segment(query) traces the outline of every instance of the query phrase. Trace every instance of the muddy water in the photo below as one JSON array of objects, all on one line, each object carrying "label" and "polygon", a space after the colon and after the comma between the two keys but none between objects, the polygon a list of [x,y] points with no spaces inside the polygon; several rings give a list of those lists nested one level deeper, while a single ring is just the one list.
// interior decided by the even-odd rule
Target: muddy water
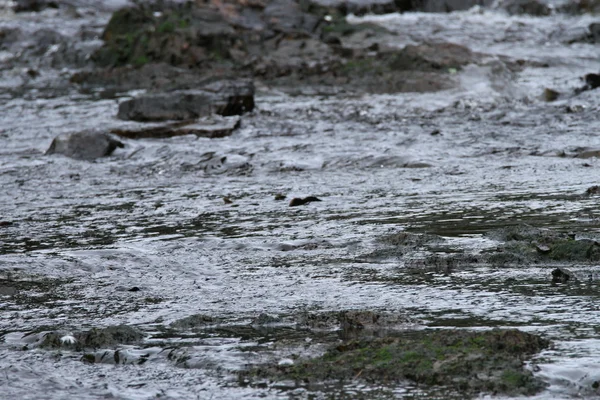
[{"label": "muddy water", "polygon": [[[547,86],[568,94],[581,85],[579,76],[600,70],[599,45],[565,43],[597,17],[509,17],[499,11],[472,11],[443,15],[413,14],[366,17],[400,33],[397,46],[433,38],[459,43],[490,55],[487,65],[468,67],[460,73],[461,88],[441,93],[349,96],[291,96],[260,84],[256,112],[243,117],[242,126],[230,138],[214,139],[179,137],[170,139],[129,141],[112,156],[92,163],[43,154],[56,134],[87,129],[132,126],[116,119],[118,99],[104,100],[70,91],[56,97],[40,83],[16,97],[8,89],[0,106],[0,201],[4,225],[0,227],[0,338],[0,381],[6,398],[91,399],[111,397],[127,399],[166,398],[302,398],[310,395],[302,389],[238,386],[234,371],[261,361],[286,358],[293,354],[319,354],[323,347],[309,335],[303,349],[272,345],[279,335],[304,335],[292,329],[266,332],[249,326],[261,313],[292,319],[302,313],[361,309],[391,312],[406,316],[408,327],[513,327],[543,334],[556,344],[536,359],[536,373],[551,385],[538,399],[594,397],[593,383],[599,381],[598,298],[600,268],[593,265],[567,265],[571,270],[592,277],[568,286],[550,286],[550,272],[557,264],[498,268],[474,264],[447,274],[430,270],[415,274],[413,262],[432,250],[417,250],[407,255],[383,251],[379,236],[402,231],[437,234],[445,238],[446,250],[477,254],[498,244],[483,233],[520,222],[597,237],[600,224],[597,197],[580,196],[598,181],[598,159],[571,157],[583,148],[600,148],[598,92],[592,91],[546,103],[540,97]],[[38,347],[47,331],[70,333],[119,324],[135,325],[147,336],[143,344],[119,347],[131,360],[148,359],[143,365],[133,362],[86,364],[78,351],[51,351]],[[73,18],[50,9],[40,14],[3,15],[1,24],[25,29],[100,30],[109,14],[98,9]],[[2,69],[3,87],[10,89],[22,84],[24,64],[6,51]],[[172,323],[199,313],[219,328],[191,332]],[[503,55],[547,65],[512,74],[500,60]],[[64,72],[46,64],[40,57],[40,82],[55,82]],[[288,208],[289,198],[313,195],[324,201]],[[420,393],[407,385],[384,389],[390,397]],[[348,386],[333,392],[351,397],[370,388]],[[288,196],[285,201],[275,201],[276,193]]]}]

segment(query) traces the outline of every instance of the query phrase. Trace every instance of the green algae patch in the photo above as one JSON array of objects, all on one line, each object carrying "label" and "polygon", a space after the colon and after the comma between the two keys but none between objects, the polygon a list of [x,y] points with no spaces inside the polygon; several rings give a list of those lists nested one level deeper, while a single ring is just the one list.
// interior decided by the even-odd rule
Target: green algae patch
[{"label": "green algae patch", "polygon": [[299,386],[317,386],[325,382],[347,383],[358,380],[375,385],[391,385],[411,381],[419,385],[435,387],[445,387],[463,393],[466,397],[475,396],[482,392],[515,395],[531,395],[544,388],[545,384],[533,376],[532,372],[524,368],[524,363],[534,354],[549,346],[551,342],[539,336],[516,330],[496,330],[473,332],[457,330],[416,331],[397,337],[368,340],[350,340],[331,348],[321,357],[305,360],[300,359],[292,366],[263,366],[241,373],[242,382],[268,379],[272,381],[293,380]]},{"label": "green algae patch", "polygon": [[555,261],[560,262],[600,262],[600,245],[598,241],[587,238],[579,238],[573,233],[566,233],[548,229],[537,228],[527,225],[519,225],[490,232],[486,236],[504,242],[499,248],[497,253],[489,258],[494,263],[502,264],[533,262]]}]

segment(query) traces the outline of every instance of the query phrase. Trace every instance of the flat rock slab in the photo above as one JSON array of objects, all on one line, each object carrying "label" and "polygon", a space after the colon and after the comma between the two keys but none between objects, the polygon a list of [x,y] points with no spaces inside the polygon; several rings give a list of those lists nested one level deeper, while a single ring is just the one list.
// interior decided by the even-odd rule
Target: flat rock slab
[{"label": "flat rock slab", "polygon": [[197,90],[184,90],[165,93],[143,95],[123,102],[119,105],[118,118],[123,120],[146,121],[189,120],[216,114],[224,116],[240,115],[253,110],[254,106],[254,87],[251,81],[243,81],[241,82],[216,82]]},{"label": "flat rock slab", "polygon": [[125,145],[108,134],[100,132],[88,131],[74,133],[62,134],[54,139],[45,154],[47,155],[56,154],[61,154],[71,158],[85,160],[91,160],[110,155],[118,147],[122,148]]},{"label": "flat rock slab", "polygon": [[195,135],[199,137],[214,138],[219,138],[231,135],[240,125],[241,119],[238,117],[226,117],[224,118],[204,118],[197,120],[179,122],[150,127],[141,127],[129,129],[115,129],[110,132],[116,135],[130,139],[159,139],[185,135]]}]

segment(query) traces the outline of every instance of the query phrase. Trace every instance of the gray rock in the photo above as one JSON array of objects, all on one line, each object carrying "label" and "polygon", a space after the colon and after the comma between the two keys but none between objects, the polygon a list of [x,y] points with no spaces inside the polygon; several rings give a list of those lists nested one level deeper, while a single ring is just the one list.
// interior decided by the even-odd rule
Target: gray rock
[{"label": "gray rock", "polygon": [[526,14],[536,16],[546,16],[551,14],[552,9],[545,4],[537,0],[508,0],[502,3],[501,3],[500,7],[504,9],[511,15],[519,15]]},{"label": "gray rock", "polygon": [[45,154],[47,155],[56,154],[61,154],[74,159],[91,160],[109,155],[118,147],[124,147],[123,143],[117,140],[108,134],[99,132],[88,131],[68,134],[61,134],[54,139]]},{"label": "gray rock", "polygon": [[181,120],[192,119],[210,115],[213,111],[212,98],[202,91],[178,91],[172,93],[145,95],[132,99],[123,102],[119,105],[118,118],[125,120],[146,121]]},{"label": "gray rock", "polygon": [[224,116],[240,115],[245,112],[254,110],[254,87],[251,81],[225,81],[223,82],[215,82],[204,87],[200,90],[186,90],[167,93],[145,95],[122,102],[119,106],[118,118],[125,120],[146,121],[184,120],[218,114]]}]

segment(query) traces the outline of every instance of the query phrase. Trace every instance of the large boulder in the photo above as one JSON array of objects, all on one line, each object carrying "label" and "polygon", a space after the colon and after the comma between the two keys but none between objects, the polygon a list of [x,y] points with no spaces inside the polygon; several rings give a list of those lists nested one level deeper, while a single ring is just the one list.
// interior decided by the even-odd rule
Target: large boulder
[{"label": "large boulder", "polygon": [[61,154],[71,158],[85,160],[93,160],[101,157],[108,156],[118,147],[123,148],[124,144],[110,135],[102,132],[84,131],[84,132],[61,134],[54,139],[45,154],[47,155],[56,154]]}]

